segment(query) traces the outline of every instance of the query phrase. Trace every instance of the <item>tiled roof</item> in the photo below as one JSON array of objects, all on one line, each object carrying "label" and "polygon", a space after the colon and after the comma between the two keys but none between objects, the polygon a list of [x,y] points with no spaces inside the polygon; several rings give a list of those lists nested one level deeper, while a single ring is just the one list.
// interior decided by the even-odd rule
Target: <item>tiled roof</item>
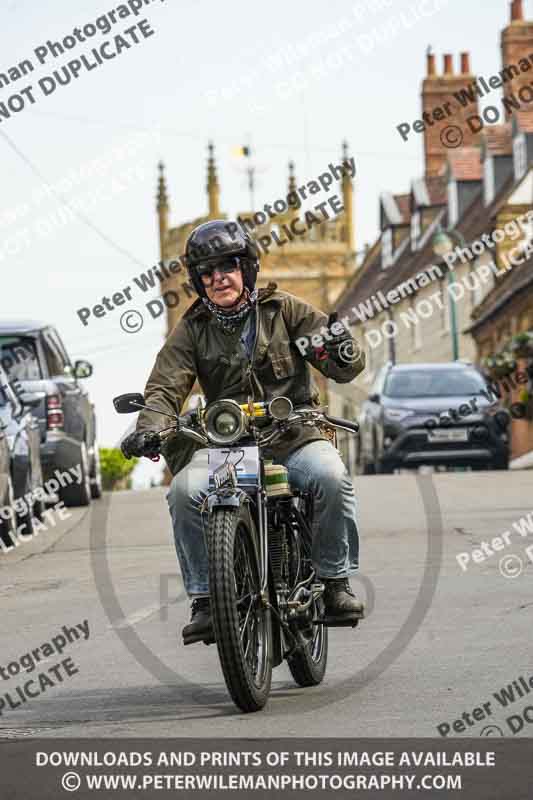
[{"label": "tiled roof", "polygon": [[410,194],[408,193],[406,194],[399,194],[393,196],[397,206],[400,212],[403,222],[406,223],[410,221],[411,214],[410,207]]}]

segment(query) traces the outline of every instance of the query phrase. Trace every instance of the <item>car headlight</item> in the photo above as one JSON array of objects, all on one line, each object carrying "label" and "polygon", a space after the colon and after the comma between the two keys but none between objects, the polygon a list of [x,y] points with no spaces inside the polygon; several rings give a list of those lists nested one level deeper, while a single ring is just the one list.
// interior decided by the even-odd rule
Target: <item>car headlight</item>
[{"label": "car headlight", "polygon": [[385,416],[388,420],[397,422],[401,421],[407,417],[414,415],[414,411],[408,409],[398,408],[385,408]]},{"label": "car headlight", "polygon": [[203,415],[202,424],[207,435],[212,442],[216,444],[225,445],[230,444],[239,439],[248,428],[248,420],[246,414],[234,400],[217,401],[206,408]]}]

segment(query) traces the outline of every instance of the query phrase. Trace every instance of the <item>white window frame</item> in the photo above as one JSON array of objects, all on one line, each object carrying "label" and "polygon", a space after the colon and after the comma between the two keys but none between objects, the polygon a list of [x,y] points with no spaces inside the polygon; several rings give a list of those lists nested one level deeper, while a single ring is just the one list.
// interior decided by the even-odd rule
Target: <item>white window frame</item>
[{"label": "white window frame", "polygon": [[458,202],[458,189],[457,182],[453,179],[448,182],[447,189],[448,211],[448,227],[452,228],[455,227],[458,222],[459,215]]},{"label": "white window frame", "polygon": [[388,227],[382,232],[381,251],[381,256],[382,268],[385,269],[393,264],[393,245],[392,228]]},{"label": "white window frame", "polygon": [[492,156],[486,156],[484,163],[484,182],[483,186],[484,190],[484,203],[486,207],[493,201],[495,192],[494,160]]},{"label": "white window frame", "polygon": [[513,146],[513,161],[515,180],[521,179],[525,174],[527,167],[527,149],[525,133],[519,133],[514,137]]},{"label": "white window frame", "polygon": [[416,251],[419,247],[418,243],[420,238],[421,232],[421,216],[420,211],[416,211],[412,214],[411,221],[411,250]]}]

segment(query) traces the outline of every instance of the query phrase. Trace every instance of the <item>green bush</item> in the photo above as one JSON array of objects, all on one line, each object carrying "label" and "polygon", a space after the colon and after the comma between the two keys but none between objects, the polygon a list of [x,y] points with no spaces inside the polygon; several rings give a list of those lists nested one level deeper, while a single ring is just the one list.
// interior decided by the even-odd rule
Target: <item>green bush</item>
[{"label": "green bush", "polygon": [[99,448],[103,487],[106,490],[111,491],[115,489],[127,489],[131,488],[131,480],[130,476],[135,467],[138,462],[139,458],[126,459],[118,448]]}]

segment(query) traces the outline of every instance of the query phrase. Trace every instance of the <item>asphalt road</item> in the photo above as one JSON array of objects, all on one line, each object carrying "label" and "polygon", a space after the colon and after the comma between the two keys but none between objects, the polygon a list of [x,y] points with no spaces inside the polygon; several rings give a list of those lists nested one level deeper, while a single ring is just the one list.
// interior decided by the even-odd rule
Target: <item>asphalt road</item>
[{"label": "asphalt road", "polygon": [[[68,643],[60,656],[55,651],[33,671],[0,678],[0,738],[17,735],[62,736],[352,736],[435,736],[438,727],[467,715],[455,736],[496,735],[495,724],[506,737],[513,735],[506,718],[533,704],[533,688],[523,691],[507,709],[493,695],[515,679],[532,677],[533,565],[525,550],[533,544],[533,531],[522,538],[512,525],[533,509],[532,471],[364,477],[357,479],[361,535],[361,577],[353,581],[355,590],[366,596],[370,614],[358,629],[330,629],[329,663],[325,683],[312,689],[297,689],[285,664],[274,671],[271,700],[265,711],[247,716],[237,711],[228,697],[214,647],[200,644],[184,648],[178,635],[189,616],[189,605],[179,577],[163,489],[107,495],[88,509],[75,509],[68,520],[0,560],[1,668],[62,634],[60,628],[88,621],[90,637]],[[40,695],[22,704],[15,688],[67,658],[72,675],[56,671]],[[508,530],[512,531],[502,549],[461,569],[456,554],[468,554]],[[525,723],[517,735],[532,736],[533,724]],[[10,709],[6,691],[21,704]]]}]

